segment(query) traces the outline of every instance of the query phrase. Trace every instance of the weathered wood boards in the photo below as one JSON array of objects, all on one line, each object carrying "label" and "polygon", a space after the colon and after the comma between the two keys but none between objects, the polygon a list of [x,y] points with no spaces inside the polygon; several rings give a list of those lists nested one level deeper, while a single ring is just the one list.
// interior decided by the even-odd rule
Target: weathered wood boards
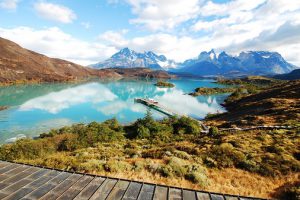
[{"label": "weathered wood boards", "polygon": [[103,200],[241,200],[245,199],[249,200],[253,200],[256,198],[242,197],[204,192],[179,188],[132,181],[112,178],[74,173],[19,164],[2,161],[0,161],[0,199],[10,200],[16,200],[20,199],[25,200],[32,200],[36,199],[51,200],[57,199],[64,200],[74,199],[77,200],[94,200],[98,199]]}]

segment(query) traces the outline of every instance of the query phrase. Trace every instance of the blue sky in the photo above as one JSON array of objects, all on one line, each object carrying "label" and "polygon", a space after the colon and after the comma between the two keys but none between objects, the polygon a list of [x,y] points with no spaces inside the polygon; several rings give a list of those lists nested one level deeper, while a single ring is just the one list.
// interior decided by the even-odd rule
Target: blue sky
[{"label": "blue sky", "polygon": [[202,51],[208,51],[213,48],[218,52],[225,51],[232,54],[237,54],[242,51],[253,50],[279,51],[289,62],[300,66],[300,0],[215,0],[211,1],[203,0],[93,0],[86,1],[72,0],[0,0],[0,36],[16,42],[26,48],[54,57],[65,59],[86,65],[106,59],[121,48],[128,47],[140,52],[150,50],[174,60],[180,61],[197,56]]}]

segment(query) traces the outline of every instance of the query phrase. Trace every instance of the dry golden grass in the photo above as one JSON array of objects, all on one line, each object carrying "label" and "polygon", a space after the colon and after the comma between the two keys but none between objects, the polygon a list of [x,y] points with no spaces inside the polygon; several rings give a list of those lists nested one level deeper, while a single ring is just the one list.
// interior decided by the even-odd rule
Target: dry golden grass
[{"label": "dry golden grass", "polygon": [[300,177],[300,173],[291,174],[274,178],[270,177],[264,177],[257,174],[252,173],[238,169],[232,168],[219,170],[215,169],[208,169],[209,186],[205,187],[202,187],[196,184],[191,183],[183,178],[169,178],[163,177],[158,174],[154,174],[149,172],[150,171],[143,170],[139,172],[126,172],[112,173],[108,172],[98,173],[94,173],[102,176],[106,176],[118,178],[129,179],[131,180],[165,185],[200,190],[205,190],[211,192],[221,193],[225,193],[233,195],[250,196],[264,198],[273,198],[272,194],[274,194],[277,189],[281,187],[287,183],[292,182],[299,181]]},{"label": "dry golden grass", "polygon": [[225,193],[248,196],[252,196],[264,198],[271,198],[276,189],[282,186],[288,182],[293,182],[298,181],[300,177],[300,173],[296,173],[284,176],[274,178],[270,177],[264,177],[257,174],[252,173],[245,171],[237,169],[224,169],[220,170],[210,169],[208,173],[208,177],[211,182],[210,186],[207,188],[209,191]]}]

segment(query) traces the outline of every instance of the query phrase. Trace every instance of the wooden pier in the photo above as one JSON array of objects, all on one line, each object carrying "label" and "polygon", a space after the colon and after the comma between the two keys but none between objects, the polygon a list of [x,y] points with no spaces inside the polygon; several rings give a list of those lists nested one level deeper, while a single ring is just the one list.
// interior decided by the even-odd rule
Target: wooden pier
[{"label": "wooden pier", "polygon": [[259,198],[246,197],[213,193],[186,189],[181,188],[134,181],[86,174],[70,172],[52,169],[14,163],[4,161],[0,161],[0,199],[11,200],[16,200],[20,199],[27,200],[32,200],[36,199],[49,200],[59,199],[60,200],[69,200],[73,199],[78,200],[93,200],[97,199],[102,200],[254,200]]},{"label": "wooden pier", "polygon": [[[141,98],[135,98],[135,102],[143,104],[147,106],[164,114],[168,116],[184,116],[171,110],[160,104],[156,101],[151,99]],[[207,132],[209,128],[203,124],[203,122],[199,120],[195,119],[195,120],[199,122],[199,124],[203,129],[206,133]]]},{"label": "wooden pier", "polygon": [[174,112],[155,101],[151,99],[141,98],[137,98],[136,97],[135,102],[143,104],[164,114],[168,116],[173,116],[178,115],[178,116],[180,115]]}]

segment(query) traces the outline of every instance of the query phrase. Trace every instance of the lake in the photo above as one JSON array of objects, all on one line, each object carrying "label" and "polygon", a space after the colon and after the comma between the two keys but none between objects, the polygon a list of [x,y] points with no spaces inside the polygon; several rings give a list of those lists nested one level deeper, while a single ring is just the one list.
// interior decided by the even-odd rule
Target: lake
[{"label": "lake", "polygon": [[[154,86],[155,80],[130,80],[108,81],[94,81],[82,83],[65,83],[45,84],[17,85],[5,87],[0,87],[0,106],[9,106],[9,109],[0,111],[0,143],[4,143],[20,134],[30,137],[36,136],[53,128],[57,128],[79,122],[86,123],[94,121],[100,122],[115,117],[122,123],[126,124],[144,116],[147,110],[145,106],[134,102],[134,98],[141,97],[153,98],[166,107],[175,112],[193,117],[198,119],[202,119],[209,113],[223,112],[225,110],[220,105],[224,100],[228,94],[193,97],[186,94],[191,92],[198,87],[225,87],[210,80],[184,79],[175,79],[169,81],[176,85],[174,88],[159,88]],[[167,117],[162,114],[154,110],[151,110],[156,119]]]}]

